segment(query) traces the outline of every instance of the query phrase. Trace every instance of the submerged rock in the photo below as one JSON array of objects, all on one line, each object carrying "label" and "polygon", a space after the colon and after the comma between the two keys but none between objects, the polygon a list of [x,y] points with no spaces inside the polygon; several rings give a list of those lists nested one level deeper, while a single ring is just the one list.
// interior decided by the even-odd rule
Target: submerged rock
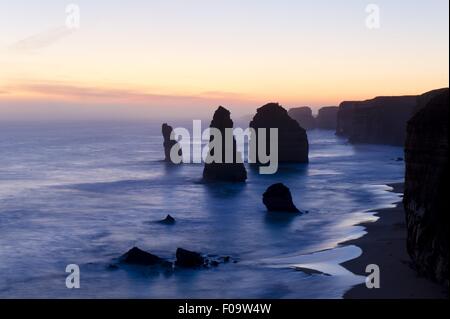
[{"label": "submerged rock", "polygon": [[[266,128],[266,153],[270,153],[270,128],[278,128],[278,162],[283,163],[308,163],[308,157],[309,147],[307,135],[305,129],[300,126],[297,121],[291,118],[283,107],[277,103],[269,103],[257,109],[257,112],[249,126],[255,130],[256,136],[250,137],[256,139],[256,145],[258,149],[258,128]],[[256,162],[261,163],[258,154],[258,150],[256,151]]]},{"label": "submerged rock", "polygon": [[263,195],[263,204],[267,207],[268,211],[275,212],[300,212],[293,203],[291,193],[288,187],[281,183],[279,183],[270,186]]},{"label": "submerged rock", "polygon": [[186,250],[182,248],[178,248],[176,252],[176,258],[175,265],[179,267],[192,268],[199,267],[205,265],[205,259],[200,253],[187,250]]},{"label": "submerged rock", "polygon": [[159,222],[162,224],[171,225],[175,224],[176,221],[170,214],[166,216],[167,217]]},{"label": "submerged rock", "polygon": [[171,151],[173,147],[177,147],[178,149],[178,154],[180,158],[182,155],[182,151],[181,147],[178,143],[177,141],[171,139],[171,135],[173,131],[173,128],[166,123],[165,122],[162,126],[162,133],[164,140],[163,147],[164,145],[165,161],[168,162],[173,162],[170,155]]},{"label": "submerged rock", "polygon": [[447,89],[428,101],[426,106],[409,121],[408,126],[405,150],[405,162],[406,166],[404,200],[403,201],[406,215],[407,229],[407,249],[417,270],[422,275],[449,286],[449,216],[450,212],[448,192],[449,186],[449,160],[448,156],[449,146],[449,90]]},{"label": "submerged rock", "polygon": [[[231,119],[229,111],[221,106],[220,106],[215,112],[210,127],[218,129],[221,133],[222,139],[220,146],[222,147],[221,152],[222,156],[216,161],[214,157],[215,152],[218,149],[213,148],[208,155],[204,168],[203,175],[204,180],[211,181],[245,182],[247,178],[247,173],[240,153],[236,149],[236,142],[234,137],[228,136],[229,140],[233,141],[231,147],[227,147],[225,141],[227,137],[226,135],[233,134],[231,130],[225,130],[228,128],[233,129],[233,122]],[[226,154],[232,154],[231,159],[230,163],[226,163]],[[210,142],[214,142],[214,135],[211,135]]]},{"label": "submerged rock", "polygon": [[172,264],[164,259],[135,247],[134,247],[126,253],[119,258],[122,263],[130,264],[148,266],[153,266],[158,265],[167,266],[171,266]]},{"label": "submerged rock", "polygon": [[291,118],[297,121],[300,125],[300,126],[306,130],[310,130],[316,128],[316,120],[313,116],[312,111],[310,107],[304,106],[306,107],[301,107],[293,108],[289,109],[288,114]]}]

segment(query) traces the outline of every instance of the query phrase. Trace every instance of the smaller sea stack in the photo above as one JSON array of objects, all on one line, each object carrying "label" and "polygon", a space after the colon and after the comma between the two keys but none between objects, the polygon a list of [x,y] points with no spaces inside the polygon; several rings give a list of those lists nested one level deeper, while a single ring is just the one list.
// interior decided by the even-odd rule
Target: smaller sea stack
[{"label": "smaller sea stack", "polygon": [[165,161],[173,163],[170,154],[173,147],[177,147],[178,149],[178,156],[181,157],[182,155],[182,151],[181,147],[177,141],[171,139],[171,135],[173,131],[172,127],[166,123],[165,122],[162,126],[162,133],[164,140],[163,144],[164,148],[165,157]]},{"label": "smaller sea stack", "polygon": [[300,212],[293,203],[291,193],[288,187],[281,183],[277,183],[272,185],[267,189],[263,195],[263,202],[269,212],[285,212],[296,213]]}]

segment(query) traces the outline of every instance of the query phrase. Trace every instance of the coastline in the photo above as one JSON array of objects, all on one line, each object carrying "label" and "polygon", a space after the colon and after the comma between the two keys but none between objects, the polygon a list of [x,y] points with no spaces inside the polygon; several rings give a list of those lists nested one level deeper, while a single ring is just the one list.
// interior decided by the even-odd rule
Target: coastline
[{"label": "coastline", "polygon": [[[342,243],[348,245],[355,245],[361,248],[363,252],[358,258],[343,263],[342,266],[357,275],[366,276],[365,269],[367,265],[372,264],[378,265],[380,269],[380,289],[368,289],[364,283],[353,287],[344,294],[343,299],[448,299],[448,294],[443,287],[419,276],[411,266],[410,259],[406,249],[406,227],[403,207],[402,202],[398,202],[396,207],[379,210],[376,215],[380,218],[375,222],[361,224],[366,228],[367,234],[360,238]],[[393,188],[392,192],[403,194],[403,183],[388,185]]]}]

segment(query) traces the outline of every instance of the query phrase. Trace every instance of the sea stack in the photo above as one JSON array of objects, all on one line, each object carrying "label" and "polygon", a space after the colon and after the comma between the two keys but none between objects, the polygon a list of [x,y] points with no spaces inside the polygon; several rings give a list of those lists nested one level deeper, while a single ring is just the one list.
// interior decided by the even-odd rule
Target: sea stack
[{"label": "sea stack", "polygon": [[[214,128],[219,130],[221,134],[222,140],[220,144],[222,155],[218,162],[214,160],[210,163],[207,162],[214,158],[214,150],[217,146],[210,150],[204,167],[203,176],[204,180],[209,181],[243,182],[245,182],[247,178],[247,174],[241,154],[236,149],[236,142],[234,136],[225,136],[229,134],[233,135],[232,130],[226,130],[227,128],[232,129],[233,127],[233,122],[230,116],[230,112],[220,105],[215,112],[209,128]],[[233,141],[232,146],[228,149],[225,142],[227,138]],[[226,154],[232,154],[232,161],[226,162]],[[214,135],[211,134],[210,142],[214,142]]]},{"label": "sea stack", "polygon": [[[290,117],[285,109],[277,103],[269,103],[257,109],[257,112],[249,126],[255,130],[256,136],[251,138],[256,138],[256,149],[258,144],[258,129],[263,128],[267,129],[266,135],[267,147],[269,150],[270,140],[270,128],[278,128],[278,162],[283,163],[308,163],[308,159],[309,145],[306,130],[300,126],[298,122]],[[257,163],[260,163],[259,158],[256,158]],[[256,153],[258,155],[258,149]]]},{"label": "sea stack", "polygon": [[288,187],[281,183],[277,183],[272,185],[267,189],[263,195],[263,202],[269,212],[286,212],[295,213],[300,212],[293,203],[291,193]]},{"label": "sea stack", "polygon": [[337,115],[339,108],[340,107],[334,106],[331,106],[327,107],[323,107],[319,109],[318,114],[316,120],[316,128],[320,129],[329,130],[336,130],[337,124]]},{"label": "sea stack", "polygon": [[293,119],[297,121],[300,125],[300,126],[306,130],[310,130],[316,128],[316,120],[313,116],[312,111],[310,107],[304,106],[306,107],[302,107],[292,108],[288,111],[288,115]]},{"label": "sea stack", "polygon": [[164,146],[165,160],[167,162],[173,162],[170,155],[172,147],[173,148],[176,144],[178,148],[178,154],[180,158],[182,155],[182,151],[181,147],[178,143],[177,141],[171,139],[171,136],[173,129],[171,126],[166,123],[165,122],[162,126],[162,134],[164,139],[163,146]]},{"label": "sea stack", "polygon": [[448,138],[449,130],[449,90],[448,88],[429,100],[425,107],[416,114],[408,123],[405,150],[405,158],[406,166],[404,200],[403,201],[406,215],[407,231],[407,249],[419,273],[449,287],[449,216],[450,212],[448,192],[449,186],[449,164],[448,160],[449,142]]}]

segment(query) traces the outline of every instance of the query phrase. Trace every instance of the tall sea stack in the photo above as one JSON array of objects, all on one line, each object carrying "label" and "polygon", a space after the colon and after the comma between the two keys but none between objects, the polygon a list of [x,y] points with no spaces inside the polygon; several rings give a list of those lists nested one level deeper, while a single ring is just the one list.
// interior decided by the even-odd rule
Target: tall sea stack
[{"label": "tall sea stack", "polygon": [[[231,148],[227,149],[225,141],[226,141],[226,134],[233,134],[231,130],[226,130],[226,128],[233,128],[233,122],[230,117],[230,112],[220,105],[215,112],[209,128],[217,128],[221,133],[222,140],[221,143],[221,151],[222,155],[221,162],[205,163],[203,174],[204,181],[211,181],[245,182],[247,178],[247,173],[240,153],[236,151],[236,142],[234,137],[228,136],[229,139],[233,141]],[[231,163],[226,163],[226,154],[233,154],[232,161]],[[214,156],[214,149],[212,149],[208,155],[207,160]],[[214,135],[211,135],[210,142],[214,141]]]},{"label": "tall sea stack", "polygon": [[[172,162],[170,155],[171,150],[173,146],[177,145],[179,143],[176,141],[171,139],[171,134],[173,130],[171,126],[166,123],[165,122],[162,126],[162,133],[164,140],[163,144],[165,156],[165,161],[168,162]],[[179,149],[178,154],[181,158],[182,154],[182,150],[180,145],[178,145]]]},{"label": "tall sea stack", "polygon": [[407,229],[407,249],[418,271],[429,278],[444,284],[448,287],[449,283],[449,216],[450,212],[448,192],[449,186],[448,140],[449,128],[449,90],[445,89],[429,100],[425,107],[421,110],[408,122],[405,152],[406,169],[405,180],[404,206],[406,215]]},{"label": "tall sea stack", "polygon": [[[307,163],[308,159],[309,145],[306,130],[300,126],[298,122],[290,117],[285,109],[277,103],[269,103],[257,109],[257,112],[249,126],[255,130],[257,136],[251,138],[256,138],[256,145],[258,145],[258,129],[263,128],[267,129],[266,134],[266,150],[268,154],[270,151],[270,128],[278,128],[278,161],[281,163]],[[259,158],[255,159],[259,163]],[[258,150],[255,154],[259,154]]]}]

